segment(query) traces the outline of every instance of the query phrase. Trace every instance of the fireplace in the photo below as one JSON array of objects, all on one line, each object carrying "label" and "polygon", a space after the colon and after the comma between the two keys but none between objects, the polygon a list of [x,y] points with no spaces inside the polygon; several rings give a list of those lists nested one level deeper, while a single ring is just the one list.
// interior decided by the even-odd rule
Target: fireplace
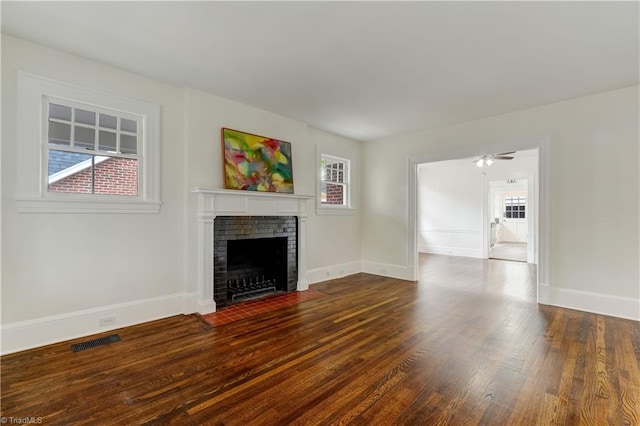
[{"label": "fireplace", "polygon": [[218,216],[214,222],[214,300],[218,308],[240,301],[271,294],[295,291],[297,287],[297,246],[297,218],[293,216]]},{"label": "fireplace", "polygon": [[[195,188],[191,190],[194,197],[190,208],[195,219],[193,228],[194,244],[192,248],[196,256],[194,282],[189,284],[189,298],[185,306],[185,311],[206,314],[216,311],[216,307],[225,306],[227,301],[221,303],[224,291],[217,290],[220,285],[228,286],[229,279],[238,279],[226,277],[227,261],[225,253],[224,265],[215,261],[221,257],[215,251],[223,247],[228,251],[227,242],[245,239],[279,238],[286,237],[288,242],[287,249],[287,291],[301,291],[309,289],[306,277],[306,238],[307,204],[315,196],[218,189]],[[275,222],[270,234],[265,235],[265,230],[270,227],[259,226],[256,233],[250,234],[247,226],[235,224],[223,232],[217,228],[223,226],[223,222],[229,222],[231,217],[244,218],[248,221],[258,221],[257,217],[266,217]],[[284,231],[287,235],[279,235],[284,227],[295,228],[296,237],[289,237],[288,229]],[[285,219],[286,224],[278,223],[275,218]],[[214,288],[218,293],[214,298]],[[278,286],[282,283],[277,279]]]}]

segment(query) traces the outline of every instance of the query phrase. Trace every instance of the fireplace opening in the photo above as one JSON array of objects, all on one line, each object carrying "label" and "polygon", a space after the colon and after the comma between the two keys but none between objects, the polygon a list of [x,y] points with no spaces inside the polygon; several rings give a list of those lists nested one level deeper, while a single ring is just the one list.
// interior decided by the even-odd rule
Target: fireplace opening
[{"label": "fireplace opening", "polygon": [[227,301],[233,303],[270,294],[287,291],[287,237],[277,237],[275,238],[266,238],[235,240],[227,240]]},{"label": "fireplace opening", "polygon": [[298,221],[296,216],[217,216],[214,221],[214,271],[213,294],[217,309],[240,301],[281,292],[292,292],[297,290],[298,278]]}]

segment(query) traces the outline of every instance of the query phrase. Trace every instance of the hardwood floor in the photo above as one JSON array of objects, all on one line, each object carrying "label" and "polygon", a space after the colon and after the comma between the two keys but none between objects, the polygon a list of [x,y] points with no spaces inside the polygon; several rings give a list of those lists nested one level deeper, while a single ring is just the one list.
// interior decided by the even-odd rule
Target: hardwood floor
[{"label": "hardwood floor", "polygon": [[87,338],[44,347],[2,357],[2,417],[42,417],[42,424],[110,424],[315,425],[320,424],[395,425],[639,425],[640,419],[640,323],[553,307],[539,306],[535,303],[535,270],[530,264],[429,255],[421,258],[421,280],[416,283],[363,274],[311,286],[328,296],[216,328],[205,325],[197,316],[178,316],[118,330],[123,341],[74,353],[69,345]]},{"label": "hardwood floor", "polygon": [[489,259],[505,260],[527,262],[527,243],[513,242],[496,242],[489,250]]}]

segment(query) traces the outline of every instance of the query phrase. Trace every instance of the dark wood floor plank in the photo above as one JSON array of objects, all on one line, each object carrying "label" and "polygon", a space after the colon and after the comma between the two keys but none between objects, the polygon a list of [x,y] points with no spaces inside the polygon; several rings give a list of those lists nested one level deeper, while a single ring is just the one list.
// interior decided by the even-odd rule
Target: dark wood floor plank
[{"label": "dark wood floor plank", "polygon": [[[290,425],[543,425],[640,425],[640,323],[626,320],[536,304],[536,267],[522,263],[428,255],[421,257],[420,281],[410,282],[363,274],[313,285],[326,296],[216,328],[205,325],[197,316],[178,316],[1,357],[1,416],[18,418],[28,416],[43,417],[43,424],[69,424]],[[123,341],[72,354],[70,344],[118,332]]]}]

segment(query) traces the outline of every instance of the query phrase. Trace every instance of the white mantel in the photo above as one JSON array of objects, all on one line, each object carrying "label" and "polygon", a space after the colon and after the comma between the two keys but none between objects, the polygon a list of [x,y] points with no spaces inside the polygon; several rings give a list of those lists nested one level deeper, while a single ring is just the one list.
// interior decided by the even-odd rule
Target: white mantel
[{"label": "white mantel", "polygon": [[306,279],[306,236],[307,202],[315,196],[218,189],[194,188],[190,192],[197,196],[197,253],[198,275],[197,279],[198,291],[197,309],[199,313],[204,314],[216,311],[216,306],[213,298],[214,274],[214,219],[218,216],[298,216],[298,274],[297,291],[308,290],[308,283]]}]

